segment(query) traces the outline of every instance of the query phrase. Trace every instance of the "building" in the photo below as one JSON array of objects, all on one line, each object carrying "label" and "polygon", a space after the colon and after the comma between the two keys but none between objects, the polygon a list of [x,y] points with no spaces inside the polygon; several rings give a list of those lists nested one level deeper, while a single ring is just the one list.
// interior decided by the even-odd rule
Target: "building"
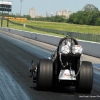
[{"label": "building", "polygon": [[35,18],[35,9],[33,8],[32,7],[29,11],[29,16],[30,14],[31,18]]},{"label": "building", "polygon": [[39,18],[44,17],[42,15],[38,14],[34,17],[37,18]]},{"label": "building", "polygon": [[72,12],[69,10],[61,10],[63,11],[60,10],[56,12],[56,15],[61,16],[66,16],[64,17],[69,18],[69,16],[74,12]]}]

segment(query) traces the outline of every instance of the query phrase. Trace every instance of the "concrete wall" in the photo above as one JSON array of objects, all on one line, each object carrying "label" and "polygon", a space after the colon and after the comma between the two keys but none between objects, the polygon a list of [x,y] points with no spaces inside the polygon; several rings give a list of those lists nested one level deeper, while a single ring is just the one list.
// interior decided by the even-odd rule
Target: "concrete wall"
[{"label": "concrete wall", "polygon": [[79,42],[78,40],[79,44],[83,46],[83,53],[89,55],[93,56],[98,57],[100,58],[100,43],[94,42],[85,41],[79,40]]},{"label": "concrete wall", "polygon": [[[18,30],[6,28],[1,28],[0,26],[0,30],[6,31],[7,32],[11,32],[9,33],[20,35],[25,37],[28,38],[43,42],[51,44],[57,46],[59,42],[59,39],[60,41],[61,37],[46,35],[37,33],[30,32]],[[83,46],[83,53],[89,55],[97,57],[100,57],[100,43],[86,41],[78,40],[79,44]]]}]

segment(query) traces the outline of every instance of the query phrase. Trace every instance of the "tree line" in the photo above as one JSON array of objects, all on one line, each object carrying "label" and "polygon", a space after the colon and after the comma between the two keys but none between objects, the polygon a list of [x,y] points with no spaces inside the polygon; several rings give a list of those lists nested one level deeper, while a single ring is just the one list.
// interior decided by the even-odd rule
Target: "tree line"
[{"label": "tree line", "polygon": [[40,17],[33,19],[39,21],[43,21],[56,22],[66,22],[66,20],[65,16],[61,16],[55,15],[57,16],[53,16],[49,17],[50,16],[46,17]]},{"label": "tree line", "polygon": [[88,4],[85,6],[84,7],[81,11],[79,11],[76,13],[74,13],[71,15],[70,16],[67,20],[68,23],[78,24],[85,25],[100,25],[100,11],[98,10],[99,9],[94,6],[95,5],[90,4]]}]

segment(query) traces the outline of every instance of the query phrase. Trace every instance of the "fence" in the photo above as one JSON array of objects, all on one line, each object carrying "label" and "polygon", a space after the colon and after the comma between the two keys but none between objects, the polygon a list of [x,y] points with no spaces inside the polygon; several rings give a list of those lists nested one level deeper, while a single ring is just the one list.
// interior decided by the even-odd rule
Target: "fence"
[{"label": "fence", "polygon": [[[61,34],[66,36],[67,34],[70,38],[71,37],[83,40],[91,41],[96,42],[100,42],[100,34],[89,34],[91,33],[87,34],[84,34],[75,32],[71,32],[58,30],[50,29],[42,28],[34,26],[29,25],[25,25],[26,27],[38,30],[52,33]],[[23,24],[16,23],[11,21],[9,21],[10,23],[18,25],[23,26]]]}]

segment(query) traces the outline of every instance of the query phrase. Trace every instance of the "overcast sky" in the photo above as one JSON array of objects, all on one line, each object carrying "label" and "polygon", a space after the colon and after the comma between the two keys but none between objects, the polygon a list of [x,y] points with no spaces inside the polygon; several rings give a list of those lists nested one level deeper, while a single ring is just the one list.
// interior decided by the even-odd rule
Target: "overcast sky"
[{"label": "overcast sky", "polygon": [[[21,12],[23,16],[25,13],[25,15],[29,14],[29,9],[31,9],[33,7],[35,10],[36,14],[37,14],[45,16],[46,14],[46,12],[50,13],[48,14],[53,13],[55,16],[56,12],[56,11],[61,10],[66,10],[68,9],[72,11],[72,12],[76,12],[80,10],[87,4],[92,4],[98,8],[100,11],[100,0],[23,0],[22,3],[22,8]],[[15,13],[20,13],[20,10],[21,4],[20,0],[2,0],[5,1],[12,1],[12,13],[17,14]]]}]

